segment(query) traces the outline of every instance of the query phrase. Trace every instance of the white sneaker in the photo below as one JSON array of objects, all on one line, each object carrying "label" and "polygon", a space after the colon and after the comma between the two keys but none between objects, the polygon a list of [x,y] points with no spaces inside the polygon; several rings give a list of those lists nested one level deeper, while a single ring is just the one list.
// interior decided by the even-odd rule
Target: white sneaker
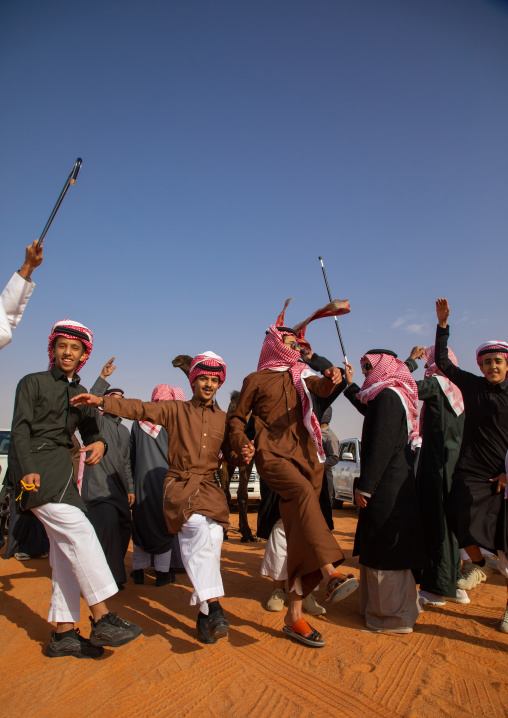
[{"label": "white sneaker", "polygon": [[267,602],[266,606],[266,610],[270,611],[279,612],[284,610],[285,598],[285,590],[282,588],[274,588]]},{"label": "white sneaker", "polygon": [[470,590],[476,587],[482,582],[486,581],[487,577],[491,574],[492,570],[486,565],[480,568],[479,566],[473,564],[471,568],[457,581],[457,588],[466,590]]},{"label": "white sneaker", "polygon": [[419,601],[421,606],[443,606],[447,603],[445,598],[423,590],[419,590]]},{"label": "white sneaker", "polygon": [[311,593],[303,599],[303,609],[308,613],[315,616],[322,615],[326,613],[326,609],[319,604],[316,599],[313,593]]},{"label": "white sneaker", "polygon": [[498,628],[499,631],[508,634],[508,605],[507,608],[505,612],[501,618],[499,627]]},{"label": "white sneaker", "polygon": [[456,591],[456,597],[446,597],[446,600],[460,604],[466,605],[471,602],[465,590],[458,588]]}]

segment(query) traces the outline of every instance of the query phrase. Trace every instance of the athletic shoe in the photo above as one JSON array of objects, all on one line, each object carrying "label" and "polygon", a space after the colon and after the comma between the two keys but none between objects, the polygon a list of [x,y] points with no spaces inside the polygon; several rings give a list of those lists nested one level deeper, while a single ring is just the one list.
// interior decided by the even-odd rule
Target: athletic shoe
[{"label": "athletic shoe", "polygon": [[229,624],[224,614],[222,607],[221,607],[209,614],[208,619],[209,632],[212,638],[216,639],[224,637],[229,633]]},{"label": "athletic shoe", "polygon": [[443,606],[447,603],[445,598],[423,590],[419,590],[419,601],[421,606],[436,606],[438,607]]},{"label": "athletic shoe", "polygon": [[465,590],[458,588],[456,591],[456,597],[447,597],[446,600],[460,604],[465,605],[470,604],[470,600]]},{"label": "athletic shoe", "polygon": [[313,593],[311,593],[303,599],[303,609],[308,613],[315,616],[320,615],[326,614],[326,609],[319,604],[316,599]]},{"label": "athletic shoe", "polygon": [[209,629],[209,616],[199,612],[196,626],[198,633],[198,637],[200,641],[205,644],[213,644],[217,642],[217,639],[211,636]]},{"label": "athletic shoe", "polygon": [[98,658],[104,653],[104,649],[99,646],[94,646],[91,642],[80,635],[79,629],[66,632],[67,635],[58,640],[56,637],[56,632],[52,631],[51,639],[46,649],[46,655],[50,657],[57,657],[72,656],[78,658]]},{"label": "athletic shoe", "polygon": [[382,628],[382,629],[377,628],[366,622],[366,628],[370,631],[377,633],[400,634],[408,634],[413,632],[413,628],[411,627]]},{"label": "athletic shoe", "polygon": [[284,611],[285,599],[286,596],[284,588],[274,588],[267,602],[266,606],[266,610],[276,612]]},{"label": "athletic shoe", "polygon": [[471,590],[482,582],[486,581],[487,577],[491,574],[491,569],[485,565],[486,566],[480,567],[473,564],[471,568],[457,581],[457,588],[465,590]]},{"label": "athletic shoe", "polygon": [[91,643],[95,646],[106,646],[115,647],[123,645],[137,638],[142,632],[142,627],[122,619],[115,613],[110,612],[104,616],[95,623],[91,616],[90,618],[92,629],[90,636]]},{"label": "athletic shoe", "polygon": [[130,572],[130,576],[133,580],[135,584],[144,584],[144,570],[142,569],[137,569]]},{"label": "athletic shoe", "polygon": [[159,587],[167,585],[175,582],[175,574],[171,570],[167,572],[156,571],[156,578],[155,585]]},{"label": "athletic shoe", "polygon": [[505,612],[501,618],[500,623],[498,629],[500,632],[508,634],[508,604]]}]

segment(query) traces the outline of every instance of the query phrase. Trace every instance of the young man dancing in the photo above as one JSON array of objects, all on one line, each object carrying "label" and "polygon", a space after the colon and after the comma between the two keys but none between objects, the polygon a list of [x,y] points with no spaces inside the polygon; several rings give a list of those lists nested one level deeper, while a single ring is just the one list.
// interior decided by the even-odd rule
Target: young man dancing
[{"label": "young man dancing", "polygon": [[[479,346],[476,352],[477,363],[484,377],[480,377],[457,367],[448,356],[447,343],[449,334],[448,319],[450,311],[447,299],[441,298],[436,301],[438,324],[436,331],[435,358],[438,367],[462,392],[465,410],[464,432],[459,455],[452,478],[452,485],[447,504],[447,517],[452,530],[456,536],[460,548],[465,548],[474,565],[456,585],[461,589],[470,590],[487,579],[490,571],[480,550],[481,547],[500,555],[500,569],[508,582],[508,566],[505,561],[508,550],[508,523],[507,502],[503,499],[506,480],[505,459],[508,447],[508,343],[500,341],[489,341]],[[508,633],[508,605],[501,620],[499,631]]]},{"label": "young man dancing", "polygon": [[[92,467],[101,460],[106,447],[99,435],[93,410],[86,407],[70,407],[71,398],[83,392],[77,372],[84,366],[92,350],[93,334],[89,329],[72,320],[62,320],[53,326],[48,343],[50,370],[25,376],[19,383],[16,392],[9,456],[9,470],[13,472],[17,490],[17,508],[23,512],[32,511],[43,524],[49,537],[53,588],[48,620],[57,624],[45,652],[49,657],[72,656],[79,658],[96,658],[103,654],[103,646],[120,646],[134,639],[142,632],[141,628],[109,612],[104,601],[118,591],[93,527],[84,514],[85,508],[76,486],[71,459],[72,435],[77,428],[87,445],[80,451],[91,452],[85,462]],[[80,593],[90,607],[92,628],[89,641],[82,637],[74,625],[80,619]]]},{"label": "young man dancing", "polygon": [[[293,330],[283,325],[287,302],[276,323],[269,327],[262,348],[257,371],[245,378],[236,408],[230,420],[230,438],[232,449],[248,461],[255,452],[256,467],[266,484],[279,495],[279,506],[287,540],[287,565],[290,594],[289,609],[285,617],[283,632],[310,647],[325,646],[321,634],[310,626],[302,615],[302,601],[324,577],[326,581],[326,600],[331,603],[342,599],[358,587],[357,579],[337,573],[334,567],[343,562],[345,556],[326,523],[319,505],[319,495],[322,489],[324,456],[319,423],[313,412],[309,391],[323,397],[330,395],[342,378],[338,368],[327,369],[323,378],[316,377],[300,359],[300,343],[310,348],[304,337],[306,324],[314,319],[350,311],[347,301],[338,306],[328,305]],[[245,431],[250,411],[254,418],[256,443],[248,441]]]},{"label": "young man dancing", "polygon": [[229,625],[219,601],[224,594],[220,568],[220,557],[224,528],[228,527],[229,511],[224,493],[215,479],[221,449],[225,436],[226,414],[214,405],[214,395],[226,378],[226,367],[222,358],[211,352],[205,352],[192,359],[189,374],[193,397],[190,401],[172,401],[144,402],[134,399],[122,399],[116,396],[100,397],[85,393],[72,399],[73,406],[81,404],[97,407],[103,406],[106,413],[140,421],[147,421],[165,427],[169,437],[168,455],[169,467],[163,490],[164,513],[169,532],[178,535],[183,564],[194,588],[190,603],[200,605],[197,623],[198,637],[202,643],[215,643],[218,638],[227,636]]}]

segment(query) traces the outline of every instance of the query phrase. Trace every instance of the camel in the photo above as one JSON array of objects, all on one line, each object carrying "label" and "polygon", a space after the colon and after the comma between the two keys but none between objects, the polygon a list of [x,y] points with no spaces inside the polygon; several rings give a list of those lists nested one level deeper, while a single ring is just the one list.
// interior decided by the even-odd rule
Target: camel
[{"label": "camel", "polygon": [[[239,474],[239,483],[237,497],[239,516],[239,530],[241,534],[241,542],[247,543],[259,541],[259,539],[253,535],[248,523],[248,482],[253,466],[253,460],[248,466],[244,465],[238,466]],[[230,482],[235,470],[238,467],[228,464],[224,459],[220,465],[218,472],[221,487],[225,492],[228,505],[231,505]],[[172,364],[175,368],[180,368],[188,378],[192,358],[188,355],[179,355],[173,359]],[[235,390],[231,392],[231,399],[226,413],[228,417],[233,413],[236,408],[239,392]],[[215,405],[220,408],[216,400]],[[227,531],[225,537],[227,540]]]}]

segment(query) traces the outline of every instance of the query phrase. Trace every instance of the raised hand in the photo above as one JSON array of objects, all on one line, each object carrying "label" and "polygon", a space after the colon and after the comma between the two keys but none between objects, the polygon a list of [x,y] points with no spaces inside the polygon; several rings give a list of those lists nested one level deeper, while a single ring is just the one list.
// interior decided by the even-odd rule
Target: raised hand
[{"label": "raised hand", "polygon": [[347,384],[349,385],[353,383],[353,380],[354,370],[352,365],[345,362],[344,363],[345,365],[344,374]]},{"label": "raised hand", "polygon": [[107,377],[111,376],[117,367],[116,366],[112,366],[114,361],[115,361],[115,357],[112,357],[104,366],[100,374],[100,377],[104,379]]},{"label": "raised hand", "polygon": [[423,347],[415,346],[411,351],[409,358],[415,360],[424,358],[426,347]]},{"label": "raised hand", "polygon": [[436,312],[438,320],[439,326],[443,328],[447,328],[447,323],[450,312],[449,304],[446,298],[438,298],[436,301]]}]

